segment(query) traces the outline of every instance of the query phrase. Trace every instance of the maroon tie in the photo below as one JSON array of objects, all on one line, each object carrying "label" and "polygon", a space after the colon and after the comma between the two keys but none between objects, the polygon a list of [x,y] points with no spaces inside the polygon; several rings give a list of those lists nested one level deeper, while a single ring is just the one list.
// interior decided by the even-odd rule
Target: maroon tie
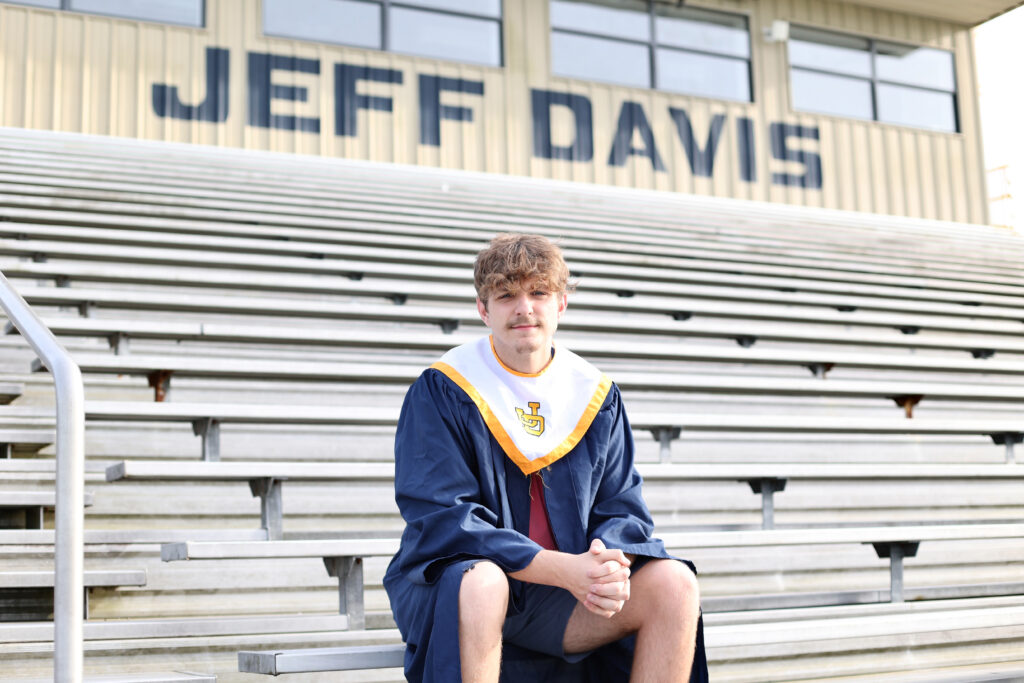
[{"label": "maroon tie", "polygon": [[544,496],[544,488],[543,481],[539,473],[530,474],[530,491],[531,501],[529,525],[529,538],[544,548],[550,550],[557,550],[557,546],[554,538],[546,508]]}]

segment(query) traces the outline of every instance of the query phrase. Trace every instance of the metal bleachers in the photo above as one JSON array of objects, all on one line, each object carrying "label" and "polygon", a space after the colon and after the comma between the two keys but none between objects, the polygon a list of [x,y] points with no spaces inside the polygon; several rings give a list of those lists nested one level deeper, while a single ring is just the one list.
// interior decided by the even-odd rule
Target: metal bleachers
[{"label": "metal bleachers", "polygon": [[[90,587],[85,647],[87,673],[115,677],[156,670],[245,682],[259,674],[297,671],[290,680],[398,681],[402,658],[380,578],[402,527],[393,498],[392,439],[405,387],[446,349],[484,333],[473,304],[472,256],[497,230],[535,231],[559,238],[578,284],[557,339],[601,367],[622,388],[635,434],[638,465],[659,535],[700,568],[712,678],[717,681],[816,680],[860,676],[889,681],[1013,680],[1023,672],[1024,474],[1019,445],[1024,437],[1024,239],[1000,229],[428,169],[0,129],[0,269],[66,346],[86,377],[87,455],[86,567],[95,577],[129,566],[146,578]],[[0,495],[53,495],[53,383],[9,324],[0,349]],[[0,622],[0,652],[20,676],[46,676],[53,623],[37,614],[30,620]],[[52,518],[44,512],[35,528],[0,528],[0,554],[12,572],[39,572],[53,557]]]}]

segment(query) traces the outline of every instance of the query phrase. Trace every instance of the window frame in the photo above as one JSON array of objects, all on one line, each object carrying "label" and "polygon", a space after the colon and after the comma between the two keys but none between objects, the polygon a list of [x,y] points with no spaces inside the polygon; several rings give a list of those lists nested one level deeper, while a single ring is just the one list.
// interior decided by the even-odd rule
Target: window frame
[{"label": "window frame", "polygon": [[[790,90],[790,107],[794,113],[812,114],[857,120],[865,120],[885,125],[898,126],[935,133],[962,134],[960,107],[960,88],[956,70],[956,55],[954,51],[920,44],[906,43],[895,40],[853,34],[810,26],[794,26],[798,34],[801,29],[823,36],[831,35],[854,38],[867,41],[870,61],[870,76],[863,76],[825,69],[792,64],[787,41],[787,62]],[[838,114],[817,112],[796,108],[793,98],[792,74],[794,70],[828,76],[849,78],[868,83],[870,87],[870,96],[871,119],[866,119]],[[952,90],[906,82],[896,81],[879,77],[877,61],[879,54],[878,43],[888,44],[916,49],[921,48],[936,50],[948,53],[952,61]],[[879,119],[879,85],[886,85],[951,96],[953,105],[953,130],[943,130],[920,125],[891,122]],[[789,40],[801,40],[791,34]],[[817,42],[811,39],[802,42]]]},{"label": "window frame", "polygon": [[[505,24],[504,12],[505,8],[505,0],[499,0],[499,8],[498,17],[487,14],[467,12],[453,9],[434,7],[401,0],[359,0],[378,7],[381,15],[379,43],[380,48],[373,48],[341,42],[326,42],[318,40],[268,32],[266,24],[265,10],[261,11],[261,32],[264,37],[278,39],[292,40],[373,50],[425,59],[433,59],[487,68],[503,68],[506,63],[504,30]],[[390,44],[391,11],[393,7],[439,15],[492,22],[497,25],[498,47],[498,60],[497,64],[418,54],[395,49]],[[261,3],[261,10],[266,6]]]},{"label": "window frame", "polygon": [[136,21],[169,26],[177,26],[198,29],[207,29],[207,0],[198,0],[200,13],[200,24],[195,24],[161,20],[135,16],[96,11],[89,11],[71,7],[71,0],[57,0],[55,7],[47,6],[26,1],[16,0],[6,0],[12,4],[27,7],[52,11],[71,12],[88,16],[99,16],[129,21]]},{"label": "window frame", "polygon": [[[698,47],[685,47],[669,43],[663,43],[658,40],[657,21],[659,17],[674,18],[652,0],[646,0],[649,36],[646,40],[576,29],[556,27],[550,23],[550,3],[548,16],[549,24],[549,55],[551,51],[551,38],[555,33],[607,40],[644,47],[647,51],[649,80],[647,86],[632,86],[595,79],[586,79],[596,82],[603,82],[620,87],[644,87],[654,91],[720,101],[735,102],[743,104],[751,104],[756,103],[753,66],[754,54],[750,17],[747,13],[723,11],[683,6],[687,10],[702,14],[715,14],[723,16],[742,18],[746,26],[747,48],[747,57],[742,57],[726,52],[717,52]],[[748,99],[721,98],[697,93],[687,92],[659,87],[657,56],[660,49],[674,53],[693,54],[721,58],[744,63],[747,80]],[[576,4],[609,7],[620,9],[628,8],[583,0],[561,0]],[[579,79],[579,77],[560,74],[551,71],[552,77]]]}]

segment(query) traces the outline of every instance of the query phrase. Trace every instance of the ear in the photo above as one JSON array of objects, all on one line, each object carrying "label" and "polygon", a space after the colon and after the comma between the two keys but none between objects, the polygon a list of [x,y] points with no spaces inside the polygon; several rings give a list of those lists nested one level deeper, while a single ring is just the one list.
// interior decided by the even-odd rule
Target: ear
[{"label": "ear", "polygon": [[561,320],[567,308],[567,302],[568,298],[566,293],[561,293],[558,308],[558,320]]},{"label": "ear", "polygon": [[490,328],[489,315],[487,310],[486,305],[481,299],[477,298],[476,301],[478,313],[482,321]]}]

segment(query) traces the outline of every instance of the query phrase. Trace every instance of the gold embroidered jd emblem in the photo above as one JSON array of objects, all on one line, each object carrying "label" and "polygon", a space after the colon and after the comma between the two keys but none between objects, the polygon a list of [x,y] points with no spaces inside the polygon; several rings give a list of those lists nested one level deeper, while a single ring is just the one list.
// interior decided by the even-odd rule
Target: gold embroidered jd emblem
[{"label": "gold embroidered jd emblem", "polygon": [[526,432],[534,436],[540,436],[544,432],[545,426],[545,418],[538,413],[540,402],[529,402],[528,405],[532,412],[527,413],[521,408],[516,407],[516,412]]}]

